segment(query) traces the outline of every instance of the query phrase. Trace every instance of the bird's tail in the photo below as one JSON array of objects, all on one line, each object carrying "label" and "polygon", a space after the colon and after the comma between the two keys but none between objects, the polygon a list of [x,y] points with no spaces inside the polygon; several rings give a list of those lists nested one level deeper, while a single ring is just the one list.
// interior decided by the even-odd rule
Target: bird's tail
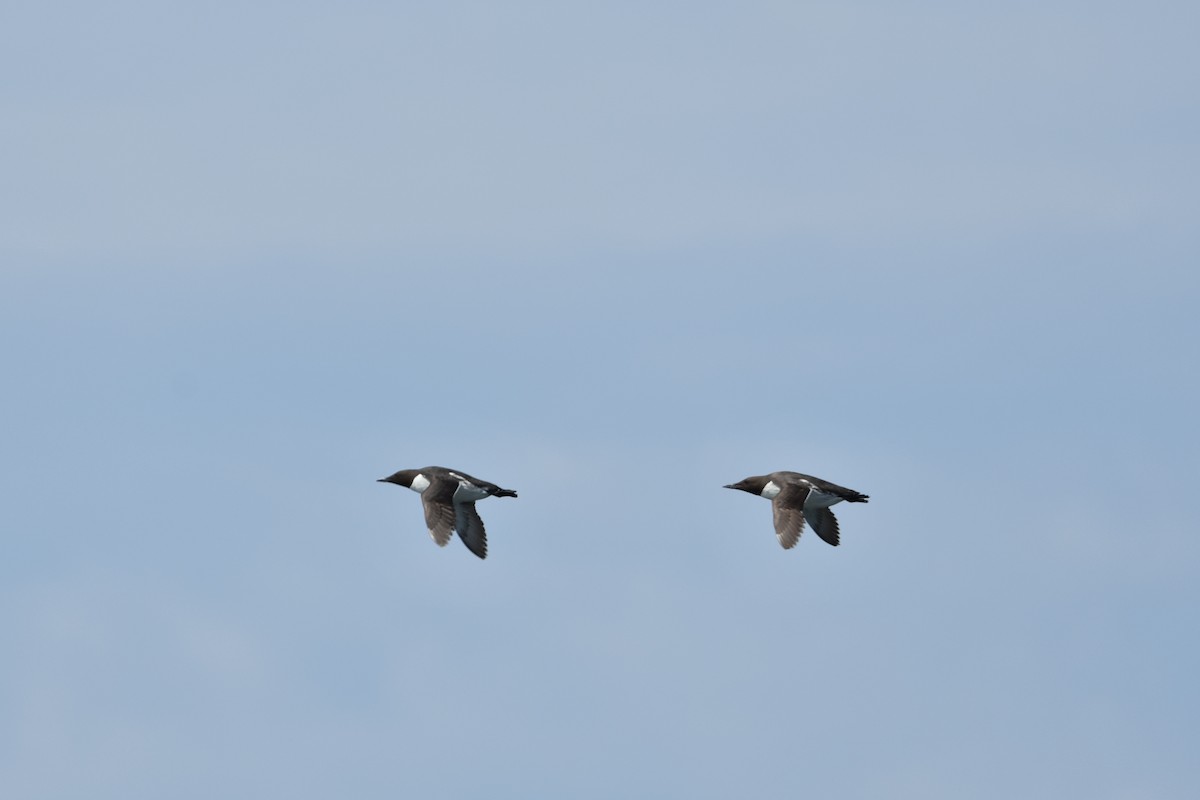
[{"label": "bird's tail", "polygon": [[494,493],[494,497],[518,497],[517,492],[513,490],[503,489],[498,489]]},{"label": "bird's tail", "polygon": [[848,502],[860,502],[865,503],[869,501],[869,496],[855,491],[851,491],[844,499]]}]

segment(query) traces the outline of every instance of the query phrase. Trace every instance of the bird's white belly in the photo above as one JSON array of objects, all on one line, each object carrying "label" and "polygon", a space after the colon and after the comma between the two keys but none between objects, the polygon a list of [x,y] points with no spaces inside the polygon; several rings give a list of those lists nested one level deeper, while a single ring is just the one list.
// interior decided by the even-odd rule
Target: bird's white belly
[{"label": "bird's white belly", "polygon": [[421,493],[430,486],[431,482],[421,474],[417,474],[408,488],[420,494]]},{"label": "bird's white belly", "polygon": [[767,499],[773,500],[783,489],[773,481],[768,481],[761,492],[761,496]]}]

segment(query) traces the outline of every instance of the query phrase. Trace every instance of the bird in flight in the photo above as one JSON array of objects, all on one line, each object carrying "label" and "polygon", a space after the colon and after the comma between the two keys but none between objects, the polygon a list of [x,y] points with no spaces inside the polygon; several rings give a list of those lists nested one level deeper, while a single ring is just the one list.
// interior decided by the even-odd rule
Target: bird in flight
[{"label": "bird in flight", "polygon": [[487,556],[487,542],[485,526],[475,507],[476,502],[487,497],[517,497],[516,491],[504,489],[494,484],[477,479],[463,472],[442,467],[432,466],[426,468],[402,470],[378,481],[406,487],[420,494],[430,535],[437,544],[444,547],[455,531],[469,550],[482,560]]},{"label": "bird in flight", "polygon": [[806,520],[819,537],[830,545],[837,546],[840,538],[838,521],[829,507],[841,501],[868,503],[868,495],[811,476],[789,471],[777,471],[767,475],[750,477],[724,487],[743,491],[769,499],[772,503],[775,530],[781,546],[786,549],[794,547],[802,534]]}]

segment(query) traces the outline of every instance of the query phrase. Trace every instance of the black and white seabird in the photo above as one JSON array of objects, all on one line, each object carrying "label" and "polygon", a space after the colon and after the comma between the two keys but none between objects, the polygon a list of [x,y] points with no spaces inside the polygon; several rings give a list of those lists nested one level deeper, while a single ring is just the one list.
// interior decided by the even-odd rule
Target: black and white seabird
[{"label": "black and white seabird", "polygon": [[833,546],[839,545],[839,525],[829,506],[842,502],[867,502],[869,496],[812,476],[788,471],[780,471],[761,476],[754,476],[724,487],[748,492],[772,500],[774,526],[781,546],[786,549],[794,547],[800,538],[806,520],[821,539]]},{"label": "black and white seabird", "polygon": [[494,484],[477,479],[462,472],[441,467],[431,466],[426,468],[402,470],[378,481],[390,483],[408,488],[420,494],[430,535],[437,544],[444,547],[450,540],[453,533],[457,532],[468,549],[482,560],[487,557],[487,544],[485,525],[475,509],[475,502],[487,497],[517,497],[517,491],[504,489]]}]

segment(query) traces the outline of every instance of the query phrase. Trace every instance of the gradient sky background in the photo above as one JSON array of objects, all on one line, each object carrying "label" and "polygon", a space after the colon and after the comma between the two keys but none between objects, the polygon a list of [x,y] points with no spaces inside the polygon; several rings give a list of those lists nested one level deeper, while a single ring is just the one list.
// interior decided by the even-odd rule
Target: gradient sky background
[{"label": "gradient sky background", "polygon": [[[0,129],[0,362],[2,366],[0,772],[10,798],[796,798],[1186,798],[1196,791],[1200,588],[1197,545],[1200,141],[1200,6],[1185,2],[195,3],[8,1],[0,12],[3,119]],[[479,504],[491,536],[488,561],[429,541],[417,496],[374,480],[427,463],[457,467],[521,493]],[[775,543],[768,503],[720,486],[777,468],[810,472],[871,494],[870,505],[838,506],[844,545],[831,549],[810,533],[790,552]]]}]

